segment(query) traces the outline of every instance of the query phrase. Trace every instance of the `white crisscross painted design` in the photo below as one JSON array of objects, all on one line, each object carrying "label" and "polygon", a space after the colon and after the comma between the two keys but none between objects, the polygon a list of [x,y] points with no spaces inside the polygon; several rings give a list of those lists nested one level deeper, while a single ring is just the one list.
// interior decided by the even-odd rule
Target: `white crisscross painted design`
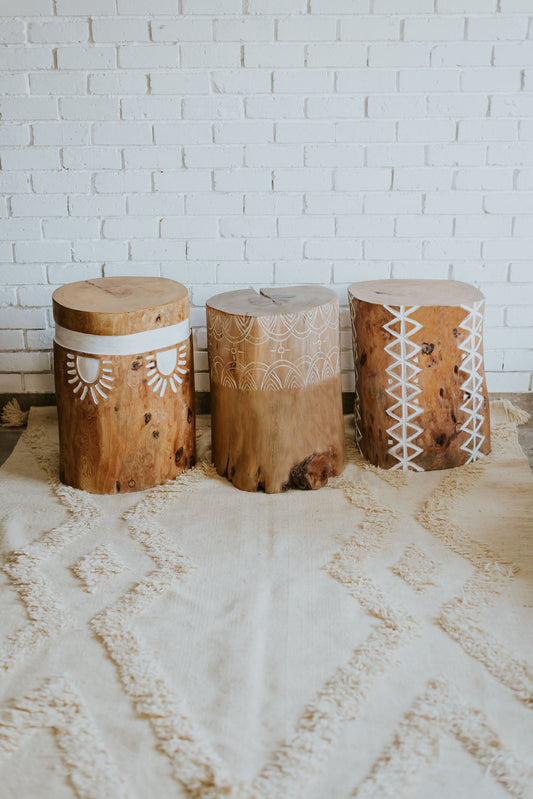
[{"label": "white crisscross painted design", "polygon": [[413,442],[424,430],[414,421],[423,411],[418,402],[417,396],[422,392],[418,385],[417,375],[421,371],[415,360],[421,350],[421,346],[411,341],[411,336],[420,330],[422,325],[410,316],[418,310],[419,306],[408,307],[404,306],[392,307],[385,305],[386,310],[392,314],[392,318],[384,327],[394,338],[384,349],[391,356],[392,362],[386,370],[389,377],[388,394],[396,403],[387,409],[387,413],[396,423],[386,431],[394,442],[388,451],[398,462],[391,467],[394,470],[407,470],[423,471],[412,459],[424,451]]},{"label": "white crisscross painted design", "polygon": [[362,437],[361,426],[360,397],[358,389],[359,375],[359,358],[358,345],[356,331],[356,319],[355,302],[349,302],[352,330],[352,336],[353,354],[355,381],[354,402],[355,442],[358,450],[361,451],[360,442]]},{"label": "white crisscross painted design", "polygon": [[461,386],[464,398],[461,410],[467,414],[467,418],[461,429],[468,434],[467,440],[461,445],[461,449],[468,454],[468,464],[484,456],[480,449],[486,437],[481,432],[485,417],[481,410],[484,402],[482,364],[483,366],[482,341],[483,311],[483,299],[470,306],[464,305],[460,306],[468,313],[459,327],[468,334],[458,348],[463,351],[464,355],[461,365],[461,371],[467,375]]}]

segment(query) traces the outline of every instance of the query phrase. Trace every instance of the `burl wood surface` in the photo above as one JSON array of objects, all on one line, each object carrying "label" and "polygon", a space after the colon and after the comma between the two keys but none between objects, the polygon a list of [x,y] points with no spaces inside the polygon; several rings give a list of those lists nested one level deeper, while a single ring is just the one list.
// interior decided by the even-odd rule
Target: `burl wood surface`
[{"label": "burl wood surface", "polygon": [[[124,493],[151,487],[173,478],[194,464],[195,446],[194,383],[192,341],[192,337],[178,345],[180,359],[186,361],[186,374],[179,373],[180,384],[175,380],[176,391],[172,390],[168,375],[163,371],[162,376],[166,382],[163,396],[149,384],[156,351],[118,356],[92,356],[54,344],[55,376],[60,442],[60,479],[68,485],[98,494]],[[100,279],[69,284],[55,291],[53,296],[54,318],[60,326],[79,332],[105,336],[125,335],[170,326],[189,318],[189,302],[186,287],[174,281],[160,278],[121,277]],[[85,358],[86,365],[92,357],[99,363],[97,380],[87,383],[80,378],[78,357]],[[103,388],[104,397],[97,389],[106,385],[105,368],[113,378],[110,390]]]},{"label": "burl wood surface", "polygon": [[[420,368],[415,384],[422,390],[412,401],[423,410],[414,421],[422,430],[412,442],[423,450],[411,462],[423,470],[445,469],[462,465],[469,461],[469,456],[463,447],[469,439],[469,430],[464,428],[470,417],[461,407],[471,396],[461,388],[469,376],[464,369],[465,354],[459,347],[468,338],[468,332],[461,327],[469,313],[460,304],[469,306],[483,301],[483,295],[472,286],[452,281],[391,281],[353,284],[349,290],[356,361],[356,413],[361,437],[359,444],[362,454],[372,463],[383,468],[397,468],[399,462],[390,452],[392,441],[389,431],[395,420],[387,413],[396,403],[387,391],[393,382],[387,370],[395,361],[385,349],[395,338],[385,327],[395,317],[384,307],[419,306],[410,316],[422,327],[409,336],[409,341],[421,348],[412,362]],[[490,452],[490,424],[488,400],[482,361],[478,371],[483,379],[481,388],[483,420],[479,432],[484,439],[479,448],[481,455]],[[406,332],[411,331],[412,325],[406,323]],[[407,366],[406,376],[411,375]]]},{"label": "burl wood surface", "polygon": [[230,292],[211,298],[207,304],[208,346],[210,368],[213,459],[217,471],[242,490],[278,493],[289,488],[314,489],[326,484],[329,477],[339,474],[344,466],[344,438],[339,358],[338,299],[330,290],[312,287],[293,287],[284,289],[263,289],[259,295],[253,290]]},{"label": "burl wood surface", "polygon": [[96,335],[125,335],[177,324],[189,317],[189,299],[186,287],[170,279],[155,277],[136,277],[127,276],[95,279],[67,284],[55,290],[53,294],[53,309],[55,322],[69,330]]}]

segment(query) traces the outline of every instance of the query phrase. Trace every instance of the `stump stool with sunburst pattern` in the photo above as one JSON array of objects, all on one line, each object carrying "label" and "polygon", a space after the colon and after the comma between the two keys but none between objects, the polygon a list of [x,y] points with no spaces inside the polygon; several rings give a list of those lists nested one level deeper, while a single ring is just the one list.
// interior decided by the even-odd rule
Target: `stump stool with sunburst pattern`
[{"label": "stump stool with sunburst pattern", "polygon": [[382,280],[351,284],[348,291],[352,323],[355,372],[355,417],[356,441],[363,455],[374,465],[388,469],[420,471],[449,468],[470,463],[490,453],[490,418],[483,362],[483,317],[484,297],[476,287],[461,282],[441,280]]},{"label": "stump stool with sunburst pattern", "polygon": [[339,358],[339,313],[337,296],[330,289],[308,286],[262,289],[260,293],[250,289],[227,292],[211,298],[207,303],[208,350],[210,369],[213,459],[218,472],[242,490],[277,493],[290,488],[313,489],[324,485],[330,476],[339,474],[344,465],[344,439]]},{"label": "stump stool with sunburst pattern", "polygon": [[162,483],[194,464],[195,450],[194,380],[187,289],[173,280],[153,277],[111,277],[67,284],[53,292],[53,309],[56,326],[54,344],[55,378],[59,423],[60,457],[60,479],[68,485],[98,494],[109,494],[136,491]]}]

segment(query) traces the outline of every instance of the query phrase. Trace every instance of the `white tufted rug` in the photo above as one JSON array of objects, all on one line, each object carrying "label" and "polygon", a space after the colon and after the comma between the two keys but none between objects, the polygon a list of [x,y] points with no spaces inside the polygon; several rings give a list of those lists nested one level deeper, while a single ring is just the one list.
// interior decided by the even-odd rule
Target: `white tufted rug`
[{"label": "white tufted rug", "polygon": [[[253,799],[401,799],[492,799],[531,796],[533,788],[533,560],[532,555],[533,477],[517,442],[513,409],[501,402],[493,403],[493,454],[478,463],[453,471],[418,474],[384,473],[363,464],[350,447],[350,464],[332,486],[313,492],[267,495],[242,493],[214,475],[206,460],[184,478],[151,491],[125,496],[95,497],[58,484],[55,409],[32,409],[29,428],[0,472],[0,514],[3,560],[0,582],[0,794],[3,799],[170,799],[176,797]],[[209,433],[203,420],[200,447],[205,454]]]}]

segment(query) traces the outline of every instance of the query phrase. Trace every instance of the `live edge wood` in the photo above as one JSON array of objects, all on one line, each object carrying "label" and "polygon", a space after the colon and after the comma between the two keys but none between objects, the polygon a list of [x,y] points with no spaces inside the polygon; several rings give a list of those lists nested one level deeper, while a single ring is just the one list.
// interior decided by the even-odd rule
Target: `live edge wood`
[{"label": "live edge wood", "polygon": [[[352,323],[356,380],[355,401],[356,434],[361,452],[372,464],[385,468],[401,468],[398,456],[406,455],[410,462],[403,467],[424,470],[444,469],[462,465],[490,452],[490,417],[483,365],[481,316],[483,309],[483,295],[474,286],[454,281],[412,280],[390,280],[355,283],[348,289]],[[479,404],[477,422],[472,416],[473,402]],[[403,419],[403,426],[397,426],[395,436],[390,431],[397,422],[396,417]],[[477,308],[475,320],[468,323],[470,311]],[[397,400],[401,397],[412,404],[412,409]],[[477,325],[475,341],[468,331]],[[476,366],[475,375],[471,374],[471,366]],[[471,440],[474,423],[477,431]],[[392,449],[399,444],[395,456]],[[421,449],[414,457],[415,447]]]},{"label": "live edge wood", "polygon": [[[80,400],[81,390],[74,396],[72,382],[72,364],[80,354],[54,344],[56,390],[59,422],[60,457],[60,479],[65,484],[97,494],[125,493],[152,487],[174,478],[195,463],[194,373],[192,359],[192,336],[181,347],[180,358],[186,360],[187,370],[175,392],[168,388],[162,397],[149,384],[149,372],[154,353],[104,356],[114,378],[111,391],[105,399],[98,395],[98,403]],[[186,288],[172,281],[155,278],[107,278],[63,287],[54,294],[54,316],[61,325],[70,329],[97,335],[123,335],[177,323],[188,317],[188,298]]]},{"label": "live edge wood", "polygon": [[278,493],[290,488],[315,489],[325,485],[329,477],[339,474],[344,466],[344,438],[339,358],[338,300],[330,290],[315,287],[294,287],[282,289],[244,290],[217,295],[207,302],[208,347],[210,368],[213,460],[218,473],[242,490]]}]

